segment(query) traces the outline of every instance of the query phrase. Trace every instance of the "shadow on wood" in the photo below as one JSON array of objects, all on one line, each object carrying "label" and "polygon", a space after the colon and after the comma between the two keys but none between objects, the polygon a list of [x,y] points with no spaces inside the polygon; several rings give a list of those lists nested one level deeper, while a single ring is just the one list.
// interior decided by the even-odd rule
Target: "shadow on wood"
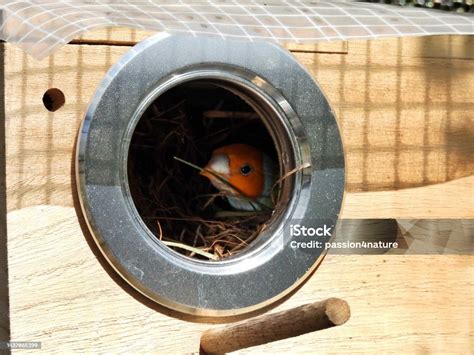
[{"label": "shadow on wood", "polygon": [[6,203],[6,171],[5,148],[5,118],[4,83],[5,79],[4,72],[4,48],[1,46],[0,51],[0,123],[0,342],[10,340],[10,328],[9,305],[8,268],[7,235],[6,212],[7,214]]}]

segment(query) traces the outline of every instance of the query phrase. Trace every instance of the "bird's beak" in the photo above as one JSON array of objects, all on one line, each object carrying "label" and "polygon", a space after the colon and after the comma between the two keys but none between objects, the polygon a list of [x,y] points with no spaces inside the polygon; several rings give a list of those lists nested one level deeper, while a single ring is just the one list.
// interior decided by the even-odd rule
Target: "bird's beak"
[{"label": "bird's beak", "polygon": [[224,177],[228,176],[225,172],[229,171],[228,165],[229,167],[229,160],[227,156],[221,155],[213,155],[210,160],[204,168],[200,171],[200,175],[207,177],[215,187],[216,186],[218,189],[220,184],[218,183],[220,180],[216,175]]},{"label": "bird's beak", "polygon": [[207,169],[207,167],[206,167],[202,170],[201,170],[199,174],[203,176],[204,176],[210,180],[215,177],[205,169]]}]

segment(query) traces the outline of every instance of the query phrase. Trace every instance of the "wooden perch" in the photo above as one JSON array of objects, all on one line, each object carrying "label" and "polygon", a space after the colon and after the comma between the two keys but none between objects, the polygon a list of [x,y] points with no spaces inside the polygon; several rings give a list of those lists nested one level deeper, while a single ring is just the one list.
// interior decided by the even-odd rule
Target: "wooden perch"
[{"label": "wooden perch", "polygon": [[266,315],[235,323],[227,326],[208,330],[204,332],[201,338],[201,352],[205,354],[221,354],[296,336],[315,331],[329,328],[335,326],[344,324],[350,317],[350,308],[346,301],[335,298],[330,298],[323,301],[305,305],[273,314]]}]

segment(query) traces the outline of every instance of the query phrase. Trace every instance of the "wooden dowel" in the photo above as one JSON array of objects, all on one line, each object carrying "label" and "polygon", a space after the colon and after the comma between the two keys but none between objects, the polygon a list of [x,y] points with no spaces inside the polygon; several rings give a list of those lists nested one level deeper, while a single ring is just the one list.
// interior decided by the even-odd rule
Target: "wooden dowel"
[{"label": "wooden dowel", "polygon": [[239,322],[222,327],[208,330],[204,332],[201,338],[201,351],[206,354],[221,354],[234,351],[245,348],[292,337],[315,331],[324,329],[343,324],[350,318],[350,308],[346,301],[335,298],[330,298],[323,301],[305,305],[288,310],[272,314],[262,316]]}]

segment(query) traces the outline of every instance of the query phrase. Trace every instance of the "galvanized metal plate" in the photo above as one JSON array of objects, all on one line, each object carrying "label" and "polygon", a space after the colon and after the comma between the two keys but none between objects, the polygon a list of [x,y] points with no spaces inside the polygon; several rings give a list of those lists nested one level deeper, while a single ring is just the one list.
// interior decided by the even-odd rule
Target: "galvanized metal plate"
[{"label": "galvanized metal plate", "polygon": [[[318,264],[324,253],[324,249],[303,250],[290,247],[291,242],[297,239],[289,234],[291,223],[313,226],[324,221],[336,221],[342,203],[344,188],[344,162],[342,145],[336,120],[321,90],[309,74],[290,53],[277,45],[263,42],[244,42],[159,34],[135,46],[109,71],[97,90],[85,116],[78,142],[77,170],[78,187],[82,208],[91,231],[100,249],[117,272],[134,287],[149,298],[165,306],[185,313],[204,316],[228,316],[252,311],[270,304],[288,293],[300,284]],[[160,242],[148,229],[138,214],[130,194],[127,175],[128,148],[136,124],[147,107],[164,92],[181,83],[201,79],[211,79],[240,88],[273,110],[280,121],[280,135],[289,142],[291,149],[285,153],[295,166],[311,165],[295,173],[292,193],[282,216],[266,230],[248,250],[232,258],[217,262],[209,262],[190,259],[173,251]]]}]

